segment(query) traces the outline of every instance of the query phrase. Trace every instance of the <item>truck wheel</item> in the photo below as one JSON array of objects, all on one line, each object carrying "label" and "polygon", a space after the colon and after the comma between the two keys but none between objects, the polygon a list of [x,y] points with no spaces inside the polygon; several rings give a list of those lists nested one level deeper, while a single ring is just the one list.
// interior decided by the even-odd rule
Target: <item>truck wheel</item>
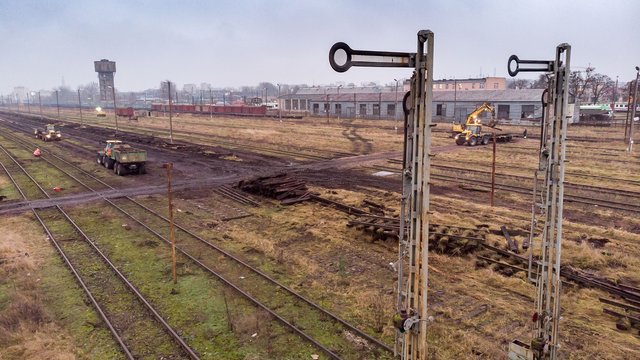
[{"label": "truck wheel", "polygon": [[465,142],[465,138],[463,137],[458,137],[456,140],[456,144],[459,146],[463,145]]},{"label": "truck wheel", "polygon": [[471,146],[476,146],[478,142],[478,141],[477,137],[474,136],[470,138],[468,144]]},{"label": "truck wheel", "polygon": [[105,162],[106,160],[106,165],[105,165],[107,169],[114,169],[114,165],[115,161],[112,159],[108,157],[106,157]]},{"label": "truck wheel", "polygon": [[96,161],[98,165],[102,165],[102,157],[101,155],[97,155]]},{"label": "truck wheel", "polygon": [[140,164],[138,169],[138,173],[139,175],[146,174],[145,164]]}]

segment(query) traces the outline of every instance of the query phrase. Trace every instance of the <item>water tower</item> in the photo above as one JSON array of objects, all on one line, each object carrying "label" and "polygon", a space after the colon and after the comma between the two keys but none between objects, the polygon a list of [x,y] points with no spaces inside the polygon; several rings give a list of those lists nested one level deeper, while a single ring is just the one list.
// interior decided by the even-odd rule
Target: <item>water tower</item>
[{"label": "water tower", "polygon": [[100,93],[100,97],[102,101],[106,101],[113,100],[114,78],[114,74],[116,71],[116,64],[114,61],[110,61],[106,59],[103,59],[99,61],[94,61],[95,71],[98,72],[99,80]]}]

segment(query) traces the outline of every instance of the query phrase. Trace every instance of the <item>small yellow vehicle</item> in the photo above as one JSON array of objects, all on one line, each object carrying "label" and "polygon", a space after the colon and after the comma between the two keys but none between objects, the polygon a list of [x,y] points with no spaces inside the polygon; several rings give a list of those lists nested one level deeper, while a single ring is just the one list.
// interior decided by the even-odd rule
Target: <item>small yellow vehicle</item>
[{"label": "small yellow vehicle", "polygon": [[485,111],[492,113],[492,117],[494,113],[494,107],[485,101],[483,104],[479,106],[471,113],[467,117],[465,124],[457,123],[453,123],[452,128],[452,136],[456,136],[458,134],[463,132],[468,126],[473,125],[478,125],[482,122],[478,119],[478,115]]},{"label": "small yellow vehicle", "polygon": [[46,142],[49,141],[59,141],[62,139],[62,135],[60,131],[56,129],[55,125],[51,124],[47,124],[44,128],[40,128],[34,129],[34,133],[36,138],[40,139]]}]

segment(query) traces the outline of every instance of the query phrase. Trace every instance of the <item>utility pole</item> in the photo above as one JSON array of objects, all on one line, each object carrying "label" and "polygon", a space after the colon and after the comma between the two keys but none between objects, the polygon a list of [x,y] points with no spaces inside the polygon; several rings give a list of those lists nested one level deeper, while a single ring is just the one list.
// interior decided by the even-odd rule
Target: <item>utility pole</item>
[{"label": "utility pole", "polygon": [[[394,67],[414,68],[414,73],[411,79],[411,107],[405,115],[407,122],[405,137],[405,153],[403,165],[403,192],[401,206],[399,249],[397,266],[398,272],[398,288],[396,308],[397,312],[394,318],[394,324],[397,329],[395,355],[399,355],[404,360],[427,360],[427,326],[428,322],[427,303],[428,271],[428,243],[429,231],[430,171],[433,83],[433,63],[434,33],[428,30],[420,30],[417,35],[417,53],[354,50],[344,43],[335,43],[330,51],[330,62],[333,69],[339,72],[347,71],[351,66]],[[347,53],[347,61],[342,60],[340,65],[335,59],[338,51]],[[366,55],[366,61],[351,61],[352,55]],[[404,262],[408,262],[407,274],[404,274]]]},{"label": "utility pole", "polygon": [[212,91],[211,87],[210,89],[209,87],[210,97],[210,102],[209,106],[210,110],[210,119],[212,119],[213,100]]},{"label": "utility pole", "polygon": [[354,103],[354,121],[357,117],[357,101],[356,94],[356,90],[354,87],[354,101],[353,99]]},{"label": "utility pole", "polygon": [[454,122],[457,121],[456,114],[457,96],[457,79],[454,78],[454,101],[453,112]]},{"label": "utility pole", "polygon": [[118,119],[116,101],[115,88],[115,84],[112,88],[113,104],[114,108],[115,126],[115,136],[119,135],[118,134]]},{"label": "utility pole", "polygon": [[634,135],[633,137],[634,129],[634,123],[636,115],[636,108],[638,103],[637,101],[638,83],[640,76],[640,67],[636,66],[635,68],[637,72],[634,91],[633,100],[630,123],[629,136],[628,147],[627,152],[631,153],[633,150]]},{"label": "utility pole", "polygon": [[282,122],[281,109],[281,102],[280,98],[281,94],[281,84],[278,83],[277,85],[278,87],[278,113],[279,121]]},{"label": "utility pole", "polygon": [[40,118],[41,122],[43,119],[42,104],[41,99],[41,95],[39,90],[38,93],[39,108]]},{"label": "utility pole", "polygon": [[341,110],[340,97],[340,89],[342,86],[343,85],[339,85],[337,88],[336,108],[340,103],[340,112],[334,111],[337,113],[338,117],[338,121],[340,121]]},{"label": "utility pole", "polygon": [[26,92],[27,98],[27,103],[28,113],[32,113],[30,111],[30,103],[29,92]]},{"label": "utility pole", "polygon": [[169,103],[169,115],[170,135],[170,143],[173,144],[172,127],[172,108],[171,89],[171,81],[167,80],[168,85]]},{"label": "utility pole", "polygon": [[172,273],[173,283],[177,285],[176,256],[176,244],[174,230],[174,216],[172,200],[172,171],[173,163],[169,162],[164,164],[163,166],[166,170],[167,176],[168,201],[169,219],[169,223],[170,227],[169,231],[169,235],[172,247]]},{"label": "utility pole", "polygon": [[[564,166],[566,155],[566,141],[568,114],[569,83],[571,48],[569,44],[563,43],[556,47],[555,60],[550,61],[540,60],[521,60],[513,54],[508,60],[508,72],[514,78],[518,72],[546,72],[550,79],[543,103],[543,115],[538,168],[535,172],[533,184],[534,203],[532,205],[532,217],[529,241],[529,264],[528,279],[536,284],[535,311],[533,315],[533,335],[529,344],[516,340],[509,344],[509,359],[538,360],[556,360],[560,346],[559,335],[561,281],[561,253],[563,214],[564,176]],[[538,176],[540,172],[544,177],[541,188],[538,193]],[[533,246],[535,236],[540,236],[539,246]],[[520,68],[528,64],[535,65],[531,68]],[[516,63],[515,71],[511,69],[512,61]],[[544,226],[542,232],[537,228],[540,223]],[[539,255],[533,256],[533,250],[539,251]]]},{"label": "utility pole", "polygon": [[395,107],[394,118],[394,128],[397,135],[398,131],[398,85],[398,80],[394,78],[395,84],[395,104],[394,109]]},{"label": "utility pole", "polygon": [[77,90],[78,95],[79,107],[80,112],[80,116],[81,126],[83,126],[83,120],[82,107],[81,98],[80,89]]},{"label": "utility pole", "polygon": [[614,106],[613,108],[615,111],[615,104],[617,101],[618,82],[618,80],[619,76],[617,74],[616,79],[616,81],[614,90],[613,99]]},{"label": "utility pole", "polygon": [[492,162],[491,183],[491,187],[490,206],[492,207],[494,206],[495,184],[495,177],[496,155],[496,134],[495,129],[492,134],[493,145],[492,154]]},{"label": "utility pole", "polygon": [[613,98],[611,108],[613,112],[613,115],[614,127],[617,126],[617,122],[615,119],[615,113],[616,109],[615,105],[617,101],[618,80],[618,74],[616,77],[616,81],[615,86],[613,92]]},{"label": "utility pole", "polygon": [[58,90],[55,91],[56,95],[57,112],[57,118],[59,122],[60,120],[60,115],[59,98],[59,94]]},{"label": "utility pole", "polygon": [[[330,95],[326,94],[325,113],[326,111],[327,124],[329,124],[329,115],[330,109],[329,96]],[[326,92],[326,89],[325,90]]]},{"label": "utility pole", "polygon": [[629,87],[627,99],[627,110],[625,120],[625,131],[624,138],[625,144],[628,144],[629,121],[629,119],[631,108],[632,101],[630,100],[632,99],[631,95],[633,83],[629,81]]},{"label": "utility pole", "polygon": [[380,121],[381,117],[381,112],[382,114],[381,108],[382,110],[381,105],[382,90],[380,90],[379,94],[378,113],[379,111],[378,117]]}]

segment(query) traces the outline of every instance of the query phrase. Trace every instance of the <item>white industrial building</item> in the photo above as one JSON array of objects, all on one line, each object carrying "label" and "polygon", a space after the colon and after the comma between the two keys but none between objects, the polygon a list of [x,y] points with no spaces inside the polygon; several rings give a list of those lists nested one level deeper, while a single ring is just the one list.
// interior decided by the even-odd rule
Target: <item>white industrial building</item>
[{"label": "white industrial building", "polygon": [[[349,118],[378,119],[403,119],[402,102],[405,92],[400,85],[397,94],[394,87],[364,88],[313,88],[301,89],[295,93],[281,96],[280,101],[284,113],[296,113],[309,116],[325,116]],[[478,106],[486,101],[495,107],[495,117],[501,120],[510,120],[514,122],[524,119],[542,118],[542,89],[505,89],[501,90],[481,89],[483,90],[439,91],[433,91],[433,121],[461,121]]]}]

